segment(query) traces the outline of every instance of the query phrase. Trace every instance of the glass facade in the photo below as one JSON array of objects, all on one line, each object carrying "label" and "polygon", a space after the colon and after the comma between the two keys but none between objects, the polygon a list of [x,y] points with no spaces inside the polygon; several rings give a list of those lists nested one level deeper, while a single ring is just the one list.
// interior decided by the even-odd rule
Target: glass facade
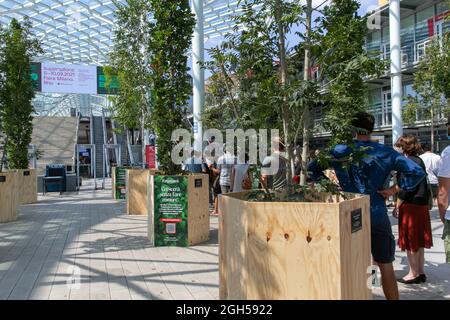
[{"label": "glass facade", "polygon": [[[450,14],[450,4],[446,0],[419,10],[405,17],[401,21],[401,40],[402,66],[404,69],[413,68],[420,60],[425,55],[426,49],[434,36],[441,36],[442,34],[450,31],[450,20],[447,18]],[[391,125],[391,101],[390,86],[386,87],[371,89],[368,95],[369,108],[370,112],[374,114],[377,128]],[[371,52],[380,51],[382,59],[390,59],[389,36],[389,26],[384,26],[381,30],[369,33],[366,40],[366,50]],[[403,94],[405,98],[403,103],[406,103],[406,97],[417,95],[412,86],[411,80],[407,80],[410,82],[404,84]],[[417,115],[417,121],[423,120],[424,116],[419,113]]]}]

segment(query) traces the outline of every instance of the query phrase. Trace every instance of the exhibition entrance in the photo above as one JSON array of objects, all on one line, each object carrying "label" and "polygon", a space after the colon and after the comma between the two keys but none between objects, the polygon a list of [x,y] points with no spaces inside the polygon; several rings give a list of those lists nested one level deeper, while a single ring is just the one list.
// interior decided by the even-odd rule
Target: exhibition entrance
[{"label": "exhibition entrance", "polygon": [[[442,0],[336,1],[294,0],[72,0],[0,0],[0,300],[231,300],[235,301],[310,300],[385,300],[397,295],[403,300],[450,300],[449,232],[442,211],[442,196],[429,196],[443,177],[429,183],[418,155],[426,150],[442,156],[436,165],[442,168],[449,140],[448,110],[446,48],[450,48],[450,7]],[[419,244],[424,273],[409,281],[404,278],[414,266],[414,251],[405,252],[398,244],[406,236],[404,192],[420,192],[428,204],[419,204],[426,226],[427,244]],[[415,155],[406,154],[411,149],[394,144],[413,140]],[[388,269],[392,286],[384,285],[380,274]],[[386,255],[381,267],[372,258]]]}]

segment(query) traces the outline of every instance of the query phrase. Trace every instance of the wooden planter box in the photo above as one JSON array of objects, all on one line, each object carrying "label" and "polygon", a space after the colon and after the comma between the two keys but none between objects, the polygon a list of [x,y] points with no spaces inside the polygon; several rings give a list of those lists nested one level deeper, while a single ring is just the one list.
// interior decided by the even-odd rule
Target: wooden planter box
[{"label": "wooden planter box", "polygon": [[308,202],[250,202],[243,200],[246,193],[225,194],[220,196],[219,240],[220,299],[319,299],[323,300],[336,299],[371,299],[372,295],[367,286],[367,270],[371,263],[370,216],[370,205],[368,196],[348,194],[349,201],[321,194],[323,201],[332,201],[331,203],[323,202],[312,203]]},{"label": "wooden planter box", "polygon": [[149,198],[148,185],[148,179],[149,175],[153,175],[159,172],[153,169],[129,169],[126,171],[127,203],[127,215],[148,215],[148,202]]},{"label": "wooden planter box", "polygon": [[111,169],[112,185],[112,198],[116,200],[122,200],[126,199],[126,172],[127,168],[125,167],[112,167]]},{"label": "wooden planter box", "polygon": [[19,192],[19,179],[17,171],[13,171],[7,172],[0,173],[0,223],[8,222],[17,220],[19,208],[19,203],[20,199]]},{"label": "wooden planter box", "polygon": [[35,169],[21,169],[17,170],[18,174],[19,194],[20,198],[20,204],[29,204],[37,202],[37,178]]},{"label": "wooden planter box", "polygon": [[208,210],[209,204],[209,180],[208,175],[202,174],[192,174],[194,175],[179,176],[148,175],[148,192],[149,196],[148,207],[148,236],[150,241],[153,246],[192,246],[209,240],[210,232],[210,219]]}]

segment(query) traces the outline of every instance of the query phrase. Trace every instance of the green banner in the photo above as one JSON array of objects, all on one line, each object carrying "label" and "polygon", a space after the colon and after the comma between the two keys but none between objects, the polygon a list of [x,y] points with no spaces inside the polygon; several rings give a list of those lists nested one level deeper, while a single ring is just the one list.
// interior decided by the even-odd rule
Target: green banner
[{"label": "green banner", "polygon": [[117,75],[113,75],[108,79],[106,75],[105,74],[104,67],[98,66],[97,69],[97,93],[100,94],[117,94],[119,89],[119,82],[118,77]]},{"label": "green banner", "polygon": [[188,181],[187,177],[179,176],[154,176],[154,232],[155,246],[175,246],[186,247],[189,245],[188,240],[188,198]]},{"label": "green banner", "polygon": [[126,199],[126,167],[116,167],[115,170],[115,185],[116,199]]},{"label": "green banner", "polygon": [[37,92],[41,92],[42,90],[42,83],[41,76],[42,78],[41,67],[41,63],[32,62],[30,65],[30,70],[33,87],[33,90]]}]

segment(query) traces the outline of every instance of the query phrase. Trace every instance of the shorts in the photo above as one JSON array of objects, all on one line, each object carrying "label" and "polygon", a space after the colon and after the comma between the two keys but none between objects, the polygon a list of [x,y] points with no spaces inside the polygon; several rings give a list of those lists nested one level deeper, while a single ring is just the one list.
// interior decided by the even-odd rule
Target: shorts
[{"label": "shorts", "polygon": [[231,189],[231,187],[229,186],[224,185],[220,185],[221,189],[221,193],[224,194],[229,193]]},{"label": "shorts", "polygon": [[376,226],[372,226],[371,235],[371,248],[373,259],[376,263],[385,264],[392,263],[395,259],[395,253],[396,245],[390,222],[387,216],[384,222]]},{"label": "shorts", "polygon": [[442,238],[444,240],[444,244],[446,259],[446,263],[450,263],[450,220],[445,220],[444,228]]}]

